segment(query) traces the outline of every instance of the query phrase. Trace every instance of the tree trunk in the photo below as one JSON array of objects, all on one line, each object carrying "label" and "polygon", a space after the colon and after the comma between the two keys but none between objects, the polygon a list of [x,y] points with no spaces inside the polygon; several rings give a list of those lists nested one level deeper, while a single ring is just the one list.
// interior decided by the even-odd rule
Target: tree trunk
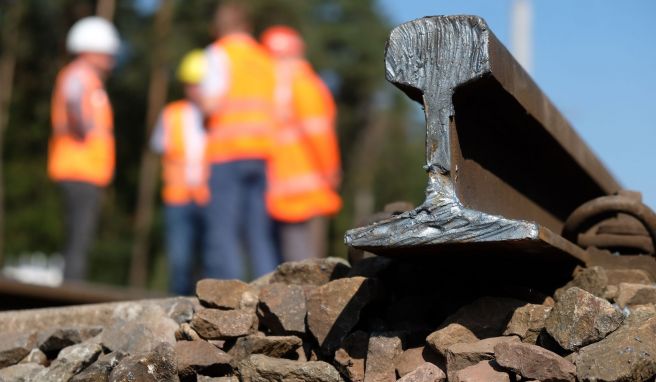
[{"label": "tree trunk", "polygon": [[116,5],[116,0],[98,0],[96,7],[96,15],[104,18],[112,22],[114,16]]},{"label": "tree trunk", "polygon": [[[153,217],[159,166],[158,159],[148,148],[147,142],[143,149],[141,161],[135,222],[135,237],[132,249],[132,260],[130,272],[130,285],[138,287],[145,287],[148,279],[148,256],[150,245],[149,240]],[[159,112],[165,104],[169,77],[166,69],[165,54],[166,40],[170,30],[173,11],[173,0],[163,0],[155,17],[154,32],[154,39],[152,48],[150,81],[148,95],[148,106],[146,118],[146,137],[149,138]]]},{"label": "tree trunk", "polygon": [[9,120],[11,97],[12,99],[14,73],[16,62],[16,54],[19,36],[19,25],[23,10],[23,1],[14,1],[5,15],[5,21],[2,30],[2,42],[3,52],[0,58],[0,269],[4,262],[4,250],[5,244],[4,240],[5,222],[4,197],[4,136]]}]

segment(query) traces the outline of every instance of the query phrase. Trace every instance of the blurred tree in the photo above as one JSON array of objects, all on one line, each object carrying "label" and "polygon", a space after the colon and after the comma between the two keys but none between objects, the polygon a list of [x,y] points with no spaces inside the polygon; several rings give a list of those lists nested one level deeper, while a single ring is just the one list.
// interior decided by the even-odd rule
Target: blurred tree
[{"label": "blurred tree", "polygon": [[3,13],[0,24],[2,25],[2,53],[0,56],[0,267],[4,262],[4,222],[5,218],[4,205],[4,179],[3,168],[4,170],[3,154],[5,130],[9,121],[10,105],[12,97],[17,51],[20,33],[20,23],[22,16],[23,4],[19,1],[12,1],[8,7],[7,11]]},{"label": "blurred tree", "polygon": [[[156,20],[162,0],[19,0],[24,8],[24,21],[19,44],[11,109],[12,116],[6,131],[4,178],[6,189],[5,249],[8,255],[38,251],[53,253],[59,250],[62,233],[58,192],[46,176],[47,141],[50,133],[49,118],[50,95],[57,70],[69,59],[65,51],[65,38],[68,28],[79,18],[99,12],[104,1],[115,3],[114,18],[124,43],[116,69],[107,82],[108,92],[114,106],[117,147],[117,168],[114,181],[105,197],[99,233],[91,255],[91,278],[96,281],[124,284],[129,281],[130,256],[139,248],[150,271],[149,286],[163,288],[167,278],[151,274],[162,263],[161,212],[156,208],[152,214],[154,227],[137,212],[136,205],[154,205],[142,194],[147,187],[138,184],[158,178],[156,166],[145,165],[148,134],[161,101],[179,98],[182,93],[178,83],[152,79],[170,75],[182,55],[191,49],[205,46],[211,42],[210,21],[216,0],[165,0],[171,3],[171,25],[164,44],[158,46]],[[392,200],[421,201],[425,179],[421,169],[423,150],[423,134],[415,132],[413,118],[402,95],[384,81],[383,51],[390,25],[380,13],[375,0],[251,0],[257,32],[272,24],[284,23],[298,28],[306,38],[309,58],[334,92],[339,108],[339,131],[345,170],[343,192],[345,207],[332,225],[332,247],[329,253],[345,255],[342,239],[344,229],[354,226],[355,197],[370,200],[358,213],[364,215]],[[5,16],[11,2],[0,0],[0,13]],[[135,225],[142,244],[135,242]]]}]

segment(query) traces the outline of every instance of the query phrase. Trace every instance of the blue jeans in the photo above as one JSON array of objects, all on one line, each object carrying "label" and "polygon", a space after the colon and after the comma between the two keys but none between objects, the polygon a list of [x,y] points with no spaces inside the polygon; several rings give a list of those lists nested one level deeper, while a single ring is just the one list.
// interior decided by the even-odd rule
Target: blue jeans
[{"label": "blue jeans", "polygon": [[192,295],[194,292],[194,284],[192,278],[193,269],[196,250],[202,244],[204,225],[203,207],[191,202],[191,203],[180,205],[165,205],[166,240],[169,272],[169,291],[178,295]]},{"label": "blue jeans", "polygon": [[258,277],[274,270],[279,263],[274,246],[272,222],[266,209],[265,201],[266,179],[266,163],[262,160],[241,160],[212,165],[209,183],[211,192],[211,200],[206,209],[207,215],[206,220],[208,225],[204,261],[204,269],[206,277],[226,279],[243,279],[247,277],[242,253],[245,252],[251,267],[251,277]]}]

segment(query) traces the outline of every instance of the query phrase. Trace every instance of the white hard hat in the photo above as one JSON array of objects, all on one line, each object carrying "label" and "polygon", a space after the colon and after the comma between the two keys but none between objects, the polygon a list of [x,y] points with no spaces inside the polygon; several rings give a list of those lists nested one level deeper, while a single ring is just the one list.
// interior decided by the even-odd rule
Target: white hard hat
[{"label": "white hard hat", "polygon": [[80,53],[84,52],[103,53],[113,55],[118,52],[120,45],[120,40],[118,32],[112,23],[103,18],[94,16],[90,17],[86,17],[77,21],[71,28],[68,34],[66,43],[68,51],[72,53]]}]

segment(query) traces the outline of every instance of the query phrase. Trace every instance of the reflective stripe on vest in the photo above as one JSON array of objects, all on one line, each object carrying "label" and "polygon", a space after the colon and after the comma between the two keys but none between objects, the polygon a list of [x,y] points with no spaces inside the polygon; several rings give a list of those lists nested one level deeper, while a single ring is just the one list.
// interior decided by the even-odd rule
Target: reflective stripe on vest
[{"label": "reflective stripe on vest", "polygon": [[[52,99],[51,112],[52,133],[49,144],[48,167],[48,173],[50,178],[56,181],[78,181],[91,183],[100,186],[106,186],[110,182],[113,175],[115,160],[115,150],[113,134],[113,117],[110,103],[101,80],[95,71],[87,64],[79,59],[72,62],[60,71],[57,77]],[[86,133],[84,138],[77,137],[71,130],[73,121],[69,114],[68,103],[71,102],[66,85],[72,82],[79,83],[80,94],[76,100],[80,102],[79,107],[82,114],[82,118],[91,128]]]},{"label": "reflective stripe on vest", "polygon": [[230,80],[227,92],[214,112],[209,118],[208,125],[209,131],[207,155],[210,162],[215,163],[244,159],[263,159],[268,157],[272,148],[275,125],[273,98],[274,86],[273,64],[269,56],[254,39],[240,35],[238,36],[226,36],[215,43],[217,48],[225,51],[229,64]]},{"label": "reflective stripe on vest", "polygon": [[168,104],[162,112],[162,121],[164,132],[164,152],[162,158],[162,167],[164,183],[162,193],[163,201],[167,204],[186,204],[192,202],[202,205],[209,201],[209,190],[207,185],[208,173],[207,165],[204,159],[205,141],[205,135],[199,110],[188,101],[182,100]]}]

